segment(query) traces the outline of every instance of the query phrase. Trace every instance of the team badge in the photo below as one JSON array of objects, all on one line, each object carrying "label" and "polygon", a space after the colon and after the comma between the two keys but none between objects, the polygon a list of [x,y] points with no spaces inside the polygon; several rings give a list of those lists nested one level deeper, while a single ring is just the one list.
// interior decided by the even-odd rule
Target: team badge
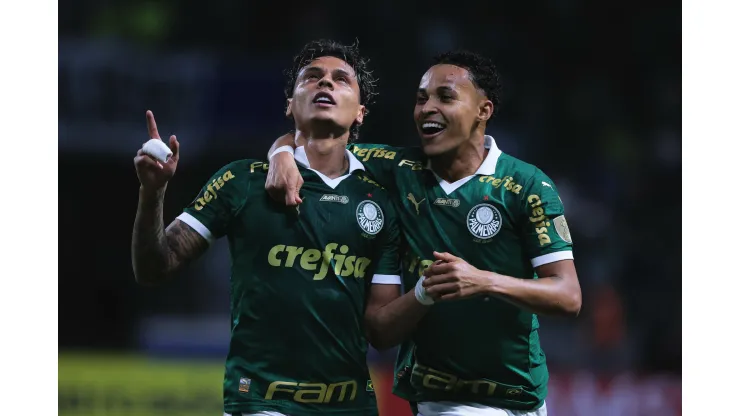
[{"label": "team badge", "polygon": [[564,215],[561,215],[553,219],[554,226],[557,233],[560,238],[566,242],[572,245],[572,238],[570,233],[569,228]]},{"label": "team badge", "polygon": [[240,378],[239,383],[239,392],[244,393],[248,393],[250,389],[251,383],[251,379],[249,378]]},{"label": "team badge", "polygon": [[357,221],[362,230],[369,235],[375,235],[379,233],[384,224],[384,215],[380,207],[374,202],[370,200],[366,200],[359,203],[356,212]]},{"label": "team badge", "polygon": [[483,241],[491,239],[493,237],[499,232],[502,227],[502,216],[496,207],[486,203],[482,203],[473,207],[469,212],[467,216],[467,227],[471,234],[478,239]]}]

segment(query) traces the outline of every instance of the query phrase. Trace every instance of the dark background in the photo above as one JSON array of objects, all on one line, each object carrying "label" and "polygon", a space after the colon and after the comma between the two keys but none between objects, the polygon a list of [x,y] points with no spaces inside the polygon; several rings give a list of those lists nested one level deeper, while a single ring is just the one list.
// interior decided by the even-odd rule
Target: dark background
[{"label": "dark background", "polygon": [[[357,39],[380,81],[378,98],[361,131],[361,141],[413,146],[418,140],[412,120],[415,91],[434,54],[461,47],[491,56],[502,75],[503,97],[498,116],[489,125],[489,131],[503,151],[541,167],[559,186],[574,240],[576,261],[583,290],[583,311],[577,320],[543,319],[541,337],[553,372],[586,372],[596,375],[633,374],[676,374],[681,372],[680,258],[681,230],[681,11],[679,2],[598,2],[566,0],[548,2],[434,1],[311,2],[76,0],[59,9],[59,206],[60,238],[59,355],[72,351],[158,354],[223,358],[228,332],[228,248],[218,243],[204,258],[166,287],[151,289],[136,286],[130,264],[130,236],[136,209],[138,184],[131,159],[147,137],[144,110],[153,109],[162,135],[177,134],[181,144],[181,163],[166,196],[165,223],[169,223],[194,196],[212,172],[234,159],[264,157],[272,141],[291,127],[284,117],[283,70],[306,41],[325,37],[349,43]],[[389,357],[372,355],[375,362],[386,363]]]}]

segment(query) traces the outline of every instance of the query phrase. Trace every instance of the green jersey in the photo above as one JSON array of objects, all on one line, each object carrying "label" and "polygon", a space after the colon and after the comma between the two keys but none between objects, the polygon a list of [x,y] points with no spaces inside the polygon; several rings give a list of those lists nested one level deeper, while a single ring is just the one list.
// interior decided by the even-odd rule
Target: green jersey
[{"label": "green jersey", "polygon": [[[400,284],[399,231],[394,210],[385,191],[365,175],[363,165],[349,151],[350,173],[342,178],[330,179],[306,167],[300,167],[304,181],[303,202],[298,209],[273,202],[264,189],[269,164],[256,160],[243,160],[232,163],[219,170],[178,218],[189,225],[209,241],[224,236],[228,238],[231,260],[231,340],[225,367],[224,390],[224,412],[235,414],[274,411],[290,415],[334,414],[377,415],[376,399],[366,362],[367,342],[364,332],[364,310],[370,283]],[[305,166],[309,163],[302,152]]]},{"label": "green jersey", "polygon": [[[393,196],[408,249],[404,261],[403,280],[406,290],[412,289],[423,272],[434,260],[433,251],[448,252],[462,258],[477,268],[523,279],[535,279],[534,267],[573,257],[571,240],[560,199],[553,181],[537,168],[499,151],[492,137],[485,136],[489,154],[475,175],[449,184],[433,173],[421,148],[401,148],[372,144],[356,144],[351,149],[377,181],[387,186]],[[479,297],[453,302],[441,302],[434,305],[419,324],[410,341],[400,347],[394,393],[412,402],[438,401],[469,402],[516,410],[531,410],[541,407],[547,393],[548,372],[538,336],[538,320],[534,314],[495,297]]]}]

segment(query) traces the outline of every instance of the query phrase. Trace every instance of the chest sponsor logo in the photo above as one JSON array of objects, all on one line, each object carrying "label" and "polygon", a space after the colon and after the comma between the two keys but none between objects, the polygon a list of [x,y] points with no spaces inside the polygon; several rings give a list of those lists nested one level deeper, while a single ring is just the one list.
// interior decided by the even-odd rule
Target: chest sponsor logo
[{"label": "chest sponsor logo", "polygon": [[323,280],[328,275],[330,270],[337,276],[346,277],[364,278],[368,267],[371,263],[370,258],[358,256],[350,252],[350,248],[346,245],[340,245],[336,243],[328,243],[322,252],[318,249],[279,244],[274,246],[269,250],[267,261],[270,266],[277,267],[292,268],[296,267],[308,271],[314,271],[313,280]]},{"label": "chest sponsor logo", "polygon": [[486,242],[495,236],[499,232],[502,227],[502,216],[497,208],[487,203],[482,203],[473,207],[469,212],[467,216],[467,227],[471,234],[480,242]]},{"label": "chest sponsor logo", "polygon": [[344,204],[348,204],[349,202],[349,197],[344,195],[325,194],[320,198],[320,202],[334,202]]},{"label": "chest sponsor logo", "polygon": [[369,200],[364,200],[357,206],[356,215],[358,224],[363,231],[369,235],[375,235],[380,232],[384,224],[384,214],[381,209],[380,206],[373,201]]},{"label": "chest sponsor logo", "polygon": [[420,211],[419,212],[419,207],[422,202],[426,200],[426,198],[422,199],[421,200],[417,202],[415,197],[412,193],[408,193],[407,198],[414,206],[416,210],[417,215],[419,215]]},{"label": "chest sponsor logo", "polygon": [[460,200],[458,199],[441,198],[437,198],[434,202],[434,205],[445,206],[456,208],[460,206]]}]

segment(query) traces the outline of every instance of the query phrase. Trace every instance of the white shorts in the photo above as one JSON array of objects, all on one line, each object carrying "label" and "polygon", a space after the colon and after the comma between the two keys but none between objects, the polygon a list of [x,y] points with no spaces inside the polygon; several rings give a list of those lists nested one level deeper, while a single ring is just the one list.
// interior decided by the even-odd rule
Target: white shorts
[{"label": "white shorts", "polygon": [[420,402],[418,405],[418,412],[417,416],[547,416],[546,403],[538,409],[531,411],[525,411],[511,410],[496,408],[474,403],[436,402]]}]

